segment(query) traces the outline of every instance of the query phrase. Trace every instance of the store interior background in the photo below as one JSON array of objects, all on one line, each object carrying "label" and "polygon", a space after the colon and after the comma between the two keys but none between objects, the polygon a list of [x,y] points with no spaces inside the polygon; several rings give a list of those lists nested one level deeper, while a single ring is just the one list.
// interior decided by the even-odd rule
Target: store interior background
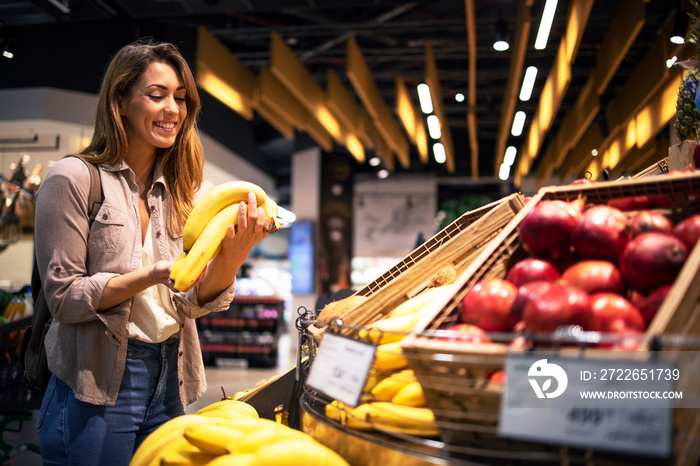
[{"label": "store interior background", "polygon": [[[205,25],[255,76],[270,63],[270,33],[278,33],[299,57],[322,89],[326,89],[326,71],[332,67],[348,90],[354,89],[345,73],[345,49],[348,37],[356,37],[384,102],[406,138],[395,104],[395,78],[404,78],[415,109],[419,107],[416,85],[426,80],[425,44],[431,42],[442,87],[443,127],[451,136],[455,170],[433,160],[432,149],[424,162],[415,143],[410,143],[408,167],[391,152],[367,149],[362,163],[337,141],[325,148],[310,132],[296,127],[291,138],[256,111],[251,119],[234,111],[202,88],[203,110],[199,125],[206,158],[205,177],[209,186],[240,178],[260,185],[273,199],[296,215],[296,223],[267,238],[251,255],[245,276],[239,279],[238,296],[275,295],[284,301],[284,330],[279,340],[279,363],[272,369],[246,369],[246,361],[224,360],[207,368],[210,390],[196,407],[219,398],[223,386],[228,393],[254,386],[259,381],[285,371],[295,364],[297,311],[320,307],[338,290],[357,289],[376,278],[459,215],[517,191],[530,196],[543,186],[568,183],[589,171],[599,180],[605,167],[616,177],[634,173],[665,157],[667,148],[677,142],[668,108],[675,107],[675,93],[661,93],[680,83],[681,69],[648,62],[675,52],[689,58],[692,49],[666,44],[677,17],[683,18],[688,5],[673,1],[559,1],[547,49],[535,51],[533,43],[546,1],[501,0],[476,4],[472,0],[388,1],[261,1],[251,2],[188,0],[17,0],[0,4],[0,46],[13,50],[14,58],[0,58],[0,174],[10,177],[13,164],[24,158],[28,172],[41,163],[45,175],[52,162],[85,146],[91,137],[97,88],[107,61],[118,48],[142,36],[176,43],[196,69],[198,28]],[[587,9],[579,26],[577,54],[569,58],[568,80],[559,86],[555,110],[533,153],[528,154],[542,100],[564,39],[572,36],[570,17]],[[0,288],[15,291],[30,282],[33,240],[29,231],[0,255]],[[659,99],[667,103],[651,108],[661,114],[643,137],[638,133],[612,167],[601,163],[603,148],[612,147],[621,136],[640,128],[640,115]],[[533,64],[540,68],[530,101],[518,100],[517,93],[524,69]],[[496,53],[491,46],[498,24],[506,23],[511,50]],[[504,181],[498,177],[506,146],[514,146],[520,152]],[[523,110],[528,116],[520,137],[509,134],[514,111]],[[470,52],[476,52],[476,95],[470,97]],[[470,46],[467,10],[475,7],[476,38]],[[560,142],[574,121],[580,123],[569,145]],[[378,170],[394,166],[387,178],[377,178]],[[581,103],[580,95],[592,96],[595,105]],[[563,156],[553,161],[552,148],[561,149]],[[380,156],[379,167],[367,163],[375,155]],[[517,71],[512,68],[516,56],[523,56]],[[470,118],[475,116],[476,134],[470,131]],[[353,101],[360,107],[363,101],[353,93]],[[590,151],[601,147],[599,160]],[[591,77],[599,87],[590,92]],[[467,101],[454,100],[462,92]],[[518,33],[524,42],[518,51]]]}]

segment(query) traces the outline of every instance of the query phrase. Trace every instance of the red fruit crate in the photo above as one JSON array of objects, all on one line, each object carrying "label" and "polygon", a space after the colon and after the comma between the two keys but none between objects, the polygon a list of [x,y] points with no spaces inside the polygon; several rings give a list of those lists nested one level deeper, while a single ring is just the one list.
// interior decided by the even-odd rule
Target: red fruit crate
[{"label": "red fruit crate", "polygon": [[[640,179],[545,188],[539,191],[498,235],[488,243],[457,279],[457,292],[449,302],[433,316],[426,317],[402,343],[403,351],[423,388],[427,404],[434,412],[440,428],[442,440],[449,446],[487,452],[502,450],[522,452],[522,458],[540,458],[532,463],[544,462],[544,456],[532,456],[532,452],[565,461],[598,457],[616,460],[614,455],[590,451],[584,451],[506,439],[497,436],[502,384],[489,381],[489,376],[504,367],[511,341],[519,335],[513,334],[490,335],[494,342],[473,344],[441,338],[439,331],[457,323],[462,300],[472,285],[487,278],[504,278],[512,265],[527,255],[519,241],[519,224],[538,202],[549,200],[572,201],[584,197],[587,205],[612,203],[619,206],[624,203],[663,212],[675,223],[700,211],[700,172],[647,177]],[[696,246],[689,255],[667,298],[648,327],[646,336],[662,335],[682,338],[700,335],[700,246]],[[697,464],[700,453],[694,439],[700,438],[700,420],[697,409],[675,409],[674,415],[673,463],[678,464]],[[642,459],[634,458],[636,464],[643,464]]]}]

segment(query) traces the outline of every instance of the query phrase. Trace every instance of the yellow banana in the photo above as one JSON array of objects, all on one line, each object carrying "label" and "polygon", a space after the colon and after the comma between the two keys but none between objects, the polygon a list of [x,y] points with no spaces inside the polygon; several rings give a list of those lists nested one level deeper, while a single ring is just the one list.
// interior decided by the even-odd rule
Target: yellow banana
[{"label": "yellow banana", "polygon": [[245,434],[231,427],[221,424],[219,425],[213,424],[199,424],[190,426],[185,429],[183,435],[188,442],[203,452],[212,455],[221,455],[231,453],[230,446],[240,440]]},{"label": "yellow banana", "polygon": [[218,401],[210,404],[198,410],[195,414],[201,414],[222,408],[222,407],[232,409],[239,409],[242,414],[247,413],[251,417],[255,418],[259,418],[259,415],[256,409],[251,405],[247,403],[240,401],[229,399]]},{"label": "yellow banana", "polygon": [[174,262],[171,268],[170,278],[171,277],[177,277],[181,269],[183,264],[185,263],[187,255],[187,253],[183,251],[180,254]]},{"label": "yellow banana", "polygon": [[158,458],[160,466],[201,466],[209,464],[214,459],[218,456],[203,452],[190,445],[181,446],[178,448],[173,448],[173,445],[168,445],[166,449]]},{"label": "yellow banana", "polygon": [[375,358],[372,367],[377,370],[382,371],[392,371],[402,369],[408,366],[408,361],[403,352],[400,341],[377,346],[375,353]]},{"label": "yellow banana", "polygon": [[187,254],[183,264],[174,277],[171,271],[171,280],[173,280],[175,289],[181,291],[190,287],[197,279],[211,259],[215,257],[215,253],[218,249],[227,232],[228,226],[237,224],[239,205],[235,204],[227,207],[212,217],[211,221],[201,233],[196,241]]},{"label": "yellow banana", "polygon": [[365,420],[369,410],[369,403],[365,403],[353,408],[344,404],[339,401],[335,400],[326,406],[325,411],[327,417],[338,421],[343,425],[349,428],[357,430],[373,430],[372,426]]},{"label": "yellow banana", "polygon": [[410,315],[415,317],[411,327],[416,325],[423,317],[429,314],[438,312],[444,306],[447,298],[453,296],[456,292],[458,288],[454,285],[444,285],[442,286],[428,289],[414,297],[400,304],[389,314],[389,318],[396,318],[401,316]]},{"label": "yellow banana", "polygon": [[364,389],[364,392],[370,393],[371,391],[379,382],[388,376],[383,372],[378,371],[370,368]]},{"label": "yellow banana", "polygon": [[406,369],[391,375],[380,382],[371,390],[371,393],[376,399],[384,401],[391,401],[398,392],[408,384],[417,381],[412,369]]},{"label": "yellow banana", "polygon": [[235,455],[222,455],[214,459],[207,464],[207,466],[254,466],[256,454],[237,454]]},{"label": "yellow banana", "polygon": [[228,206],[242,202],[247,202],[249,191],[255,193],[258,206],[262,206],[266,217],[276,217],[276,213],[272,213],[268,201],[269,199],[263,189],[253,183],[242,181],[230,181],[215,187],[204,195],[193,208],[185,224],[183,231],[183,247],[185,251],[189,251],[214,216]]},{"label": "yellow banana", "polygon": [[254,431],[247,433],[240,438],[236,440],[235,444],[231,445],[231,454],[236,454],[257,453],[260,447],[266,445],[286,440],[292,440],[300,443],[315,442],[312,437],[300,431],[278,424],[281,428],[273,428]]},{"label": "yellow banana", "polygon": [[390,402],[374,402],[362,404],[355,408],[351,408],[338,401],[334,401],[326,406],[326,416],[339,422],[350,429],[365,431],[372,430],[380,430],[424,437],[436,437],[439,433],[432,411],[427,408],[396,405]]},{"label": "yellow banana", "polygon": [[255,462],[256,466],[278,466],[282,464],[293,465],[316,466],[349,466],[348,462],[337,453],[329,448],[312,439],[310,442],[300,442],[290,439],[266,445],[259,449],[255,457]]},{"label": "yellow banana", "polygon": [[269,419],[245,417],[239,417],[217,420],[218,423],[234,429],[244,433],[248,433],[261,430],[272,429],[288,429],[288,427],[279,424]]},{"label": "yellow banana", "polygon": [[167,443],[181,436],[186,426],[201,423],[212,422],[205,417],[193,414],[189,414],[178,417],[166,422],[148,436],[139,447],[132,458],[130,466],[144,466],[149,464],[158,454]]},{"label": "yellow banana", "polygon": [[415,406],[419,407],[426,406],[426,402],[421,384],[417,380],[407,384],[397,392],[391,401],[394,403],[410,406]]},{"label": "yellow banana", "polygon": [[420,435],[429,436],[437,436],[439,433],[433,412],[428,407],[419,407],[399,405],[389,402],[375,402],[371,403],[367,403],[366,421],[373,426],[389,430],[415,434],[420,432]]},{"label": "yellow banana", "polygon": [[413,315],[407,314],[407,315],[379,320],[367,326],[359,332],[359,337],[364,340],[371,341],[376,341],[377,337],[380,345],[402,340],[413,328],[411,324],[413,320]]}]

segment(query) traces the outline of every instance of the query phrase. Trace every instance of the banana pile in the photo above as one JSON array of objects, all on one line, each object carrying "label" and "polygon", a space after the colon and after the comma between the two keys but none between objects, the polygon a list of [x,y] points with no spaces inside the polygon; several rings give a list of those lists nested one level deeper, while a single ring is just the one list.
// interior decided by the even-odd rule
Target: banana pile
[{"label": "banana pile", "polygon": [[252,191],[256,197],[257,205],[263,208],[266,217],[265,230],[272,234],[281,228],[277,219],[278,209],[277,204],[267,196],[263,189],[253,183],[242,181],[231,181],[222,184],[207,192],[194,207],[187,220],[183,230],[183,251],[172,266],[170,278],[173,280],[175,289],[181,291],[187,289],[195,282],[206,266],[208,262],[220,252],[221,243],[225,236],[229,225],[236,225],[240,203],[248,201],[248,193]]},{"label": "banana pile", "polygon": [[199,465],[216,466],[269,466],[348,466],[347,462],[332,450],[319,443],[309,435],[279,423],[259,417],[255,409],[248,403],[227,399],[212,404],[193,414],[184,415],[168,421],[147,437],[134,454],[129,466],[195,466]]},{"label": "banana pile", "polygon": [[405,434],[429,438],[438,436],[439,432],[433,412],[427,407],[422,388],[408,362],[401,347],[401,341],[421,321],[434,315],[438,310],[435,306],[441,306],[446,298],[453,296],[457,289],[452,285],[444,285],[429,289],[393,309],[386,317],[367,326],[360,333],[359,338],[377,343],[374,362],[369,372],[360,405],[354,408],[335,400],[326,406],[326,416],[351,429]]}]

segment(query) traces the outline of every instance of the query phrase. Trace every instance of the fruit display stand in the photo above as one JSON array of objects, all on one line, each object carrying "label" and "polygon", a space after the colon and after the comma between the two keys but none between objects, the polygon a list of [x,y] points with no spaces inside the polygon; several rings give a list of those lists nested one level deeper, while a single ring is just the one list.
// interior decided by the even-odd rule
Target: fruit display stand
[{"label": "fruit display stand", "polygon": [[[504,278],[512,265],[526,256],[519,239],[519,226],[523,218],[540,202],[547,200],[572,201],[583,197],[589,204],[605,204],[622,199],[650,200],[657,199],[662,211],[676,221],[700,212],[700,174],[675,174],[637,179],[542,189],[493,240],[486,245],[478,256],[457,279],[458,290],[445,306],[433,316],[427,316],[402,343],[402,349],[424,391],[427,404],[434,412],[440,431],[441,440],[453,449],[468,448],[479,451],[474,457],[487,459],[495,451],[516,452],[522,463],[540,464],[544,458],[529,461],[529,454],[546,455],[553,461],[605,464],[697,464],[700,453],[694,443],[700,434],[698,409],[674,409],[672,458],[664,463],[639,457],[625,458],[605,452],[505,439],[497,436],[503,384],[491,382],[487,375],[504,368],[510,343],[516,335],[492,335],[493,344],[473,344],[441,338],[439,332],[458,321],[460,303],[472,285],[487,278]],[[648,327],[642,343],[652,345],[653,349],[670,349],[680,341],[684,344],[697,343],[695,339],[700,333],[700,247],[695,247],[688,257],[665,300]],[[579,342],[570,353],[575,357],[587,357],[607,351],[593,349],[573,336],[564,335],[557,341],[543,341],[544,345],[562,345]],[[531,336],[530,344],[537,343],[537,336]],[[697,394],[697,387],[687,393]],[[604,335],[595,338],[608,338]]]}]

